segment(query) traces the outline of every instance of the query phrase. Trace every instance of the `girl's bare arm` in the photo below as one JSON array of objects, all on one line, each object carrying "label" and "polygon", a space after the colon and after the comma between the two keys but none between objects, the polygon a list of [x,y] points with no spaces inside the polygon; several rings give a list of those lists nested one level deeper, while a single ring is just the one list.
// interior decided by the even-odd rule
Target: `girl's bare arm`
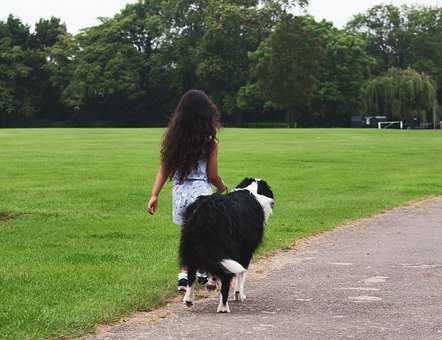
[{"label": "girl's bare arm", "polygon": [[168,178],[168,172],[163,168],[165,167],[161,166],[160,167],[157,173],[156,178],[154,185],[152,189],[150,200],[149,200],[147,208],[148,212],[152,215],[154,214],[158,204],[158,197],[164,185]]},{"label": "girl's bare arm", "polygon": [[217,156],[218,152],[218,148],[216,143],[209,157],[208,164],[208,178],[211,183],[217,188],[217,192],[221,193],[227,191],[227,186],[226,186],[221,178],[218,173],[218,158]]}]

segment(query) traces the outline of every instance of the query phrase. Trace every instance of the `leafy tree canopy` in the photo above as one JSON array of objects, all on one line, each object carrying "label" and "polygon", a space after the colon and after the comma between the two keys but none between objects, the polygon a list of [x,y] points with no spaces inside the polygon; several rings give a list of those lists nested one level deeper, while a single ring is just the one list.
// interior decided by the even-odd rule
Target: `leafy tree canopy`
[{"label": "leafy tree canopy", "polygon": [[366,94],[366,107],[368,113],[385,115],[392,119],[410,122],[417,117],[421,122],[426,122],[431,121],[431,117],[436,101],[436,88],[435,84],[428,76],[421,74],[411,69],[401,70],[392,68],[385,75],[379,76],[368,81],[365,88]]}]

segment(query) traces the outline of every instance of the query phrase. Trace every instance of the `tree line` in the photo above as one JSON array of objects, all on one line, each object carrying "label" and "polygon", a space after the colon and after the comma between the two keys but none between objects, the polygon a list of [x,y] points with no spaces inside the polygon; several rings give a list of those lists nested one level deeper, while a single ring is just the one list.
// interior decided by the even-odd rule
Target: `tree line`
[{"label": "tree line", "polygon": [[292,126],[348,126],[353,114],[380,114],[396,119],[429,121],[432,112],[442,100],[442,9],[434,7],[379,5],[355,17],[341,30],[328,21],[319,21],[308,15],[294,15],[293,8],[308,6],[308,0],[142,0],[128,5],[112,18],[100,18],[100,24],[83,30],[75,35],[70,34],[59,18],[41,19],[32,29],[13,14],[0,23],[0,126],[8,126],[57,124],[160,125],[165,123],[180,97],[188,88],[204,89],[219,106],[226,124],[263,121],[286,122]]}]

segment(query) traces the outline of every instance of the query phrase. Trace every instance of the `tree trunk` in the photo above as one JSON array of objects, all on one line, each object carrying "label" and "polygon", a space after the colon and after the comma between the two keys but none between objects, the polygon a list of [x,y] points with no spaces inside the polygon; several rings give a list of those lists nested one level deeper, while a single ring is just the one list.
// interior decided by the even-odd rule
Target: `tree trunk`
[{"label": "tree trunk", "polygon": [[296,128],[297,126],[295,118],[296,117],[295,110],[296,109],[289,109],[288,111],[287,118],[288,126],[291,128]]}]

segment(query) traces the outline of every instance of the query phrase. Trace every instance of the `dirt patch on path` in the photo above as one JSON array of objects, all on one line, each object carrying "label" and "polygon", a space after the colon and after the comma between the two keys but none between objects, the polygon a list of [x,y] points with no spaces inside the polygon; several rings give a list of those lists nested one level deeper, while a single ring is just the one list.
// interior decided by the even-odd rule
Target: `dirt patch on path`
[{"label": "dirt patch on path", "polygon": [[6,223],[13,219],[14,217],[15,216],[11,213],[7,212],[0,212],[0,223]]}]

